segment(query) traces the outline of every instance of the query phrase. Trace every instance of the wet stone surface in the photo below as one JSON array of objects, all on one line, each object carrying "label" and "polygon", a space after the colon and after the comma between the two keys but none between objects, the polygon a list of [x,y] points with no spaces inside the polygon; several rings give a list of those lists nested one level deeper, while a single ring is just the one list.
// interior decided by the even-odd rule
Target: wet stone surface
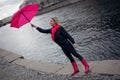
[{"label": "wet stone surface", "polygon": [[49,80],[47,79],[52,80],[119,80],[120,78],[120,76],[116,75],[107,75],[95,74],[89,73],[84,76],[80,77],[81,76],[74,76],[72,77],[68,75],[61,75],[49,74],[41,72],[36,71],[34,70],[28,69],[23,66],[21,66],[9,63],[2,57],[0,57],[0,79],[3,80]]}]

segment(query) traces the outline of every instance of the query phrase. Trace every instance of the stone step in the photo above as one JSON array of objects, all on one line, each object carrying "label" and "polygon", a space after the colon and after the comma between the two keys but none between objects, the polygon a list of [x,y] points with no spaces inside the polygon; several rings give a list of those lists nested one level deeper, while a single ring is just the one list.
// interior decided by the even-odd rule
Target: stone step
[{"label": "stone step", "polygon": [[102,61],[94,61],[90,63],[90,65],[92,68],[91,72],[94,73],[106,74],[115,75],[120,75],[120,60],[104,60]]},{"label": "stone step", "polygon": [[32,60],[31,62],[31,60],[23,59],[17,59],[17,60],[13,62],[13,63],[24,66],[31,69],[43,72],[50,73],[55,73],[62,68],[63,68],[63,65],[53,64],[45,63],[37,61]]},{"label": "stone step", "polygon": [[23,56],[13,53],[10,53],[10,54],[5,57],[4,57],[8,62],[12,62],[16,60],[16,59],[23,58]]},{"label": "stone step", "polygon": [[4,50],[0,48],[0,56],[4,57],[8,62],[11,62],[19,58],[23,58],[23,56],[19,55],[9,51],[5,50]]},{"label": "stone step", "polygon": [[10,52],[2,49],[0,47],[0,56],[4,57],[10,54]]}]

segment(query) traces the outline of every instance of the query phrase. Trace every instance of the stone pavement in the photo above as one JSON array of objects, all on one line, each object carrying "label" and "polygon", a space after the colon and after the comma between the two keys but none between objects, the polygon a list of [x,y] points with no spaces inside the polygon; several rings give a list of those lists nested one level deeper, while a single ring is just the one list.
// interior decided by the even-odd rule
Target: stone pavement
[{"label": "stone pavement", "polygon": [[71,77],[70,74],[72,72],[72,68],[70,64],[48,64],[41,62],[30,60],[25,59],[21,56],[11,52],[1,49],[0,50],[0,80],[49,80],[47,79],[52,80],[120,80],[120,61],[118,60],[112,60],[94,61],[89,63],[90,65],[90,69],[91,69],[89,73],[88,74],[84,74],[84,70],[80,62],[78,62],[80,70],[80,73],[76,74],[75,76]]}]

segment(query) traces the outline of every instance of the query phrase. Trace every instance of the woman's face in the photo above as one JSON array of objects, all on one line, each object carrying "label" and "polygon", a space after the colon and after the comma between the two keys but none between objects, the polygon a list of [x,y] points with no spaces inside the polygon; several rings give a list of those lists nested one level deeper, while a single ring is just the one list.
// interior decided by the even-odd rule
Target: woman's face
[{"label": "woman's face", "polygon": [[51,26],[54,26],[56,24],[54,20],[52,18],[50,21]]}]

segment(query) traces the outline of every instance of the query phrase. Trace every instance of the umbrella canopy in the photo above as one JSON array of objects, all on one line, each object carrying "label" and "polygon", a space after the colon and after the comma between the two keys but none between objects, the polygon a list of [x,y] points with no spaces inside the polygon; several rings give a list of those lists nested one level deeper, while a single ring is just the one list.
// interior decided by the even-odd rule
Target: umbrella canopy
[{"label": "umbrella canopy", "polygon": [[34,16],[38,13],[38,4],[31,4],[27,5],[23,7],[13,15],[11,23],[10,27],[11,26],[12,27],[19,28],[25,24],[31,21]]}]

